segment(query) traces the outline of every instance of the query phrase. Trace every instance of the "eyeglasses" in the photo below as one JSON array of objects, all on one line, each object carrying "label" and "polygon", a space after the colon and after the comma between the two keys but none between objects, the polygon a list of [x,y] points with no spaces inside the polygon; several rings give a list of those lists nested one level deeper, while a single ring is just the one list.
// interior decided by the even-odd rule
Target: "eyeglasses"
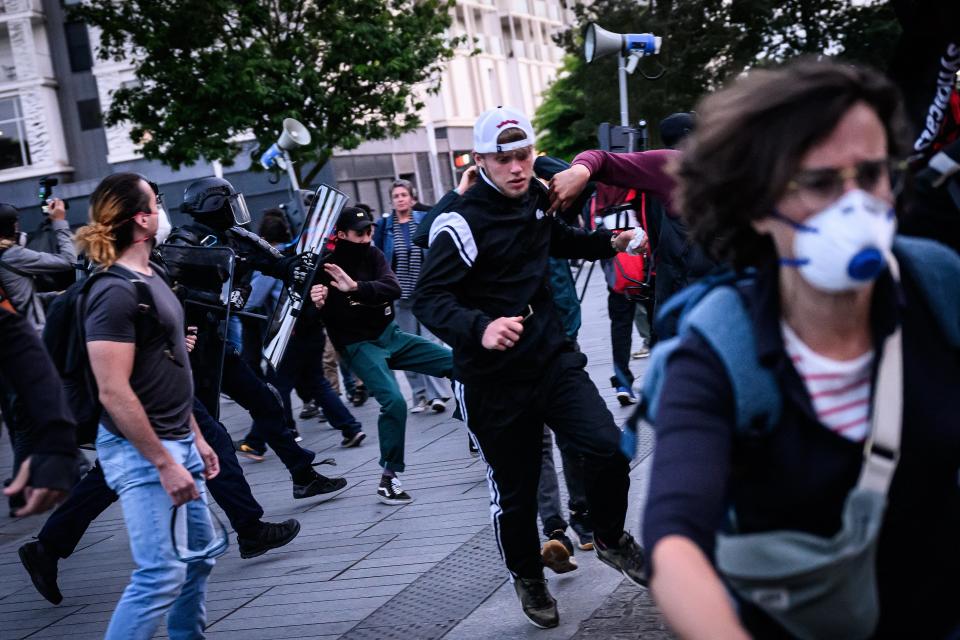
[{"label": "eyeglasses", "polygon": [[888,158],[862,161],[851,167],[826,167],[803,170],[799,171],[787,186],[788,192],[795,192],[812,205],[820,205],[835,201],[843,195],[847,182],[853,178],[858,188],[868,192],[873,192],[881,185],[883,180],[888,180],[892,171],[902,167],[900,163]]}]

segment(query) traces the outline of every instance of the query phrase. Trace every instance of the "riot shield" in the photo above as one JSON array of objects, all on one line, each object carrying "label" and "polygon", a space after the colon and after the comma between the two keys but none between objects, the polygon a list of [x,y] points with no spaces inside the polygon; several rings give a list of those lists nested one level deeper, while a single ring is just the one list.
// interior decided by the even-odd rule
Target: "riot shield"
[{"label": "riot shield", "polygon": [[[203,364],[193,370],[197,381],[197,396],[215,418],[219,419],[219,399],[226,349],[226,334],[232,312],[230,302],[236,258],[234,251],[226,247],[204,247],[162,244],[158,248],[169,277],[183,293],[184,311],[189,326],[197,317],[214,318],[216,326],[211,329],[217,333],[212,336],[201,336],[197,345],[198,352],[192,360]],[[198,322],[199,326],[209,324]]]},{"label": "riot shield", "polygon": [[309,293],[316,271],[327,257],[326,243],[329,234],[348,199],[346,195],[334,188],[327,185],[321,185],[317,190],[313,205],[306,219],[296,244],[297,254],[312,253],[317,254],[318,258],[302,286],[291,284],[285,286],[269,326],[265,342],[264,357],[274,370],[278,369],[285,353],[295,324],[305,301],[309,301]]}]

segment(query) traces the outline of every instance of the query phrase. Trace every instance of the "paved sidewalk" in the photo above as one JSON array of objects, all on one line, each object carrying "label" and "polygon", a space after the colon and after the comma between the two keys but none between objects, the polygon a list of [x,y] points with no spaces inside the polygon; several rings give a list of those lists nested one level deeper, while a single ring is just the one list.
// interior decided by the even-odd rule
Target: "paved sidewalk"
[{"label": "paved sidewalk", "polygon": [[[325,475],[344,475],[351,485],[343,495],[326,503],[293,499],[289,477],[273,453],[262,463],[241,463],[268,520],[300,519],[303,531],[293,543],[252,560],[240,560],[233,535],[228,553],[219,559],[210,579],[208,601],[208,637],[235,640],[281,638],[544,638],[571,638],[668,637],[648,597],[584,551],[577,554],[580,570],[550,579],[551,589],[560,601],[561,627],[550,631],[538,631],[524,620],[499,558],[490,528],[485,465],[468,454],[466,429],[447,413],[410,415],[407,427],[407,471],[401,479],[416,501],[400,508],[381,505],[374,497],[379,476],[375,400],[355,411],[369,437],[359,449],[339,449],[339,432],[315,421],[300,422],[303,445],[317,452],[318,458],[335,457],[338,466],[319,468]],[[17,559],[16,549],[40,528],[43,518],[8,519],[5,504],[0,517],[0,638],[101,638],[114,606],[133,568],[119,506],[115,504],[93,524],[73,557],[59,564],[64,602],[55,608],[37,594]],[[609,384],[611,365],[605,289],[595,276],[585,302],[581,346],[589,358],[589,371],[619,422],[629,414],[615,403]],[[638,534],[638,513],[645,492],[648,458],[633,468],[628,527]],[[222,419],[235,438],[243,435],[250,421],[236,405],[224,402]],[[8,474],[11,462],[8,442],[0,444],[0,473]],[[634,361],[636,373],[643,370],[643,361]]]}]

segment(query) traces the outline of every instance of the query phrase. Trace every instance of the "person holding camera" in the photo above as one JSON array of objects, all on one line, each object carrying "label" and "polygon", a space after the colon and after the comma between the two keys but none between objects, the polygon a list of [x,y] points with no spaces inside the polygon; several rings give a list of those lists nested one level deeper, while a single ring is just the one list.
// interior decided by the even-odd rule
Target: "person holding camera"
[{"label": "person holding camera", "polygon": [[72,270],[77,258],[77,253],[73,243],[73,235],[66,220],[66,210],[64,201],[54,198],[48,206],[49,218],[56,234],[57,244],[55,253],[39,252],[21,245],[19,210],[12,205],[0,203],[0,282],[17,312],[26,317],[38,332],[42,331],[45,319],[42,295],[38,294],[35,280],[38,276]]}]

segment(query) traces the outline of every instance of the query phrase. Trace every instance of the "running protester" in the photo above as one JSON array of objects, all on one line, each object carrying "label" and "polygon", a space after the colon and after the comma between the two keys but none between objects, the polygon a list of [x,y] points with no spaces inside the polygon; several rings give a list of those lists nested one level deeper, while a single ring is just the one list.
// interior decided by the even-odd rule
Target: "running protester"
[{"label": "running protester", "polygon": [[537,526],[537,494],[544,423],[560,434],[584,457],[587,496],[595,528],[595,546],[598,557],[640,585],[643,580],[643,553],[632,537],[623,530],[629,482],[627,461],[619,451],[620,430],[585,370],[586,358],[565,335],[549,286],[548,257],[607,258],[626,248],[634,236],[630,230],[615,237],[608,231],[587,232],[571,228],[549,213],[548,191],[533,177],[534,133],[527,117],[513,109],[499,107],[482,114],[474,128],[474,154],[481,178],[452,209],[438,216],[430,228],[430,247],[413,300],[417,318],[454,349],[454,391],[462,414],[487,463],[493,522],[498,544],[526,616],[534,625],[545,628],[559,625],[558,611],[544,579]]},{"label": "running protester", "polygon": [[361,378],[381,407],[378,423],[382,473],[377,493],[379,501],[390,506],[410,503],[412,499],[402,488],[397,475],[405,470],[404,449],[407,407],[393,370],[409,370],[436,377],[450,377],[452,367],[452,355],[449,349],[435,344],[424,338],[401,331],[394,319],[393,302],[401,296],[401,287],[380,250],[371,244],[373,221],[358,207],[346,207],[336,222],[336,243],[331,259],[326,262],[311,291],[311,299],[322,314],[329,338],[349,369]]},{"label": "running protester", "polygon": [[[412,241],[426,212],[415,209],[416,201],[414,186],[407,180],[397,180],[392,184],[390,194],[394,209],[375,223],[373,244],[381,250],[396,275],[401,287],[401,297],[395,302],[396,322],[402,331],[424,337],[433,342],[439,342],[428,330],[419,323],[413,313],[411,297],[420,273],[424,251]],[[449,386],[441,379],[423,375],[412,371],[405,371],[413,396],[413,406],[410,413],[420,413],[429,408],[433,412],[443,412],[446,408],[445,399],[449,398]]]}]

